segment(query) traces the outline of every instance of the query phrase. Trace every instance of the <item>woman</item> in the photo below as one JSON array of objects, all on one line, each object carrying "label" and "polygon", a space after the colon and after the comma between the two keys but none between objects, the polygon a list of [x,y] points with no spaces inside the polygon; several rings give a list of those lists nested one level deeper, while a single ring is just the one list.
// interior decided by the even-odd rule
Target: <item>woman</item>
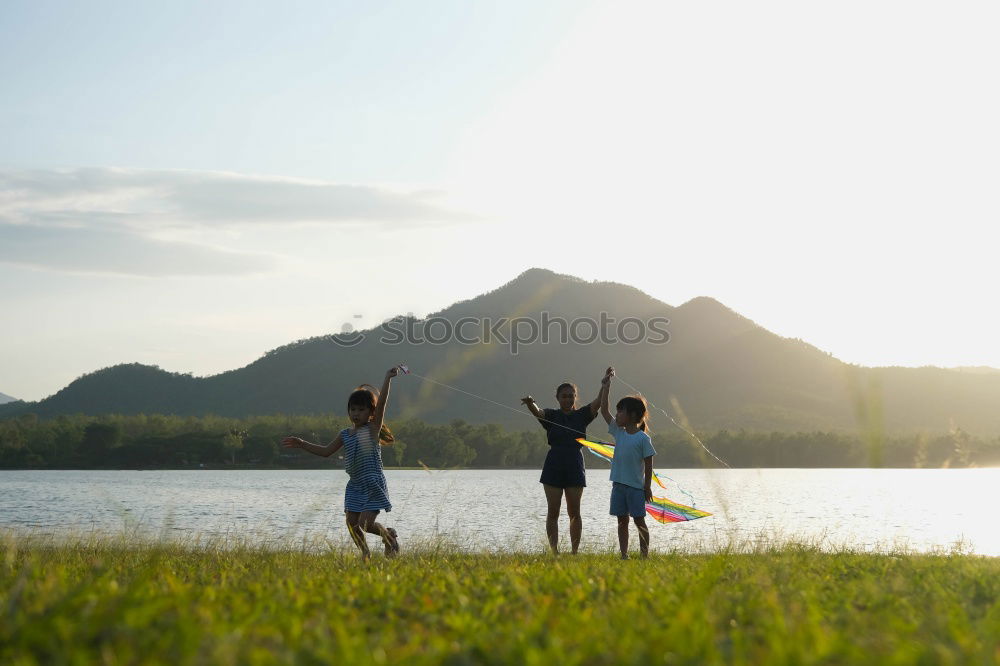
[{"label": "woman", "polygon": [[600,411],[601,394],[590,403],[580,408],[576,407],[578,392],[574,384],[567,382],[556,388],[556,398],[560,409],[540,409],[530,395],[521,400],[546,431],[550,448],[544,463],[540,481],[543,485],[547,501],[546,533],[553,553],[558,554],[558,521],[563,495],[565,494],[570,526],[570,538],[573,555],[577,553],[582,533],[580,510],[583,489],[586,485],[582,445],[575,440],[586,437],[586,429]]}]

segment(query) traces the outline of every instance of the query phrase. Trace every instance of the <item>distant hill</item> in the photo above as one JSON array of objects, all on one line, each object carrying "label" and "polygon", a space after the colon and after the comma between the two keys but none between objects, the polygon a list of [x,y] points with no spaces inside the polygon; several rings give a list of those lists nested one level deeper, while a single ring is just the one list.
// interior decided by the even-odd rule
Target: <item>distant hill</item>
[{"label": "distant hill", "polygon": [[1000,375],[1000,368],[994,368],[986,366],[961,366],[953,368],[953,369],[960,372],[975,374],[989,374]]},{"label": "distant hill", "polygon": [[[36,403],[15,403],[0,407],[0,416],[31,412],[44,417],[70,413],[171,413],[184,415],[343,412],[349,390],[364,382],[379,384],[386,368],[403,361],[426,380],[410,375],[394,382],[390,417],[413,416],[437,423],[459,418],[474,422],[494,422],[513,427],[535,427],[519,405],[519,398],[530,392],[544,406],[555,406],[554,388],[565,379],[579,384],[582,401],[595,397],[604,368],[613,363],[623,381],[615,384],[613,397],[626,393],[626,381],[673,414],[672,398],[697,429],[808,430],[857,430],[860,419],[870,424],[881,423],[888,432],[946,431],[954,425],[974,434],[1000,435],[1000,373],[932,368],[865,368],[849,365],[800,340],[779,337],[713,299],[701,296],[674,308],[628,285],[587,281],[534,268],[492,292],[453,305],[425,319],[409,321],[416,331],[429,325],[429,334],[442,337],[447,326],[465,322],[461,330],[468,338],[483,331],[474,323],[485,318],[527,317],[539,323],[556,318],[578,323],[576,331],[584,336],[590,329],[578,319],[605,315],[619,322],[628,317],[647,323],[653,317],[668,318],[669,342],[561,344],[556,340],[523,345],[516,354],[495,338],[488,344],[387,342],[385,331],[369,330],[354,347],[337,343],[344,337],[326,336],[295,342],[273,350],[244,368],[205,378],[166,372],[154,367],[134,364],[111,367],[83,376],[51,397]],[[663,414],[654,414],[654,427],[667,427]],[[548,326],[554,337],[562,331],[559,325]],[[635,335],[635,324],[624,333]]]},{"label": "distant hill", "polygon": [[0,405],[12,402],[16,402],[18,399],[10,396],[0,392]]}]

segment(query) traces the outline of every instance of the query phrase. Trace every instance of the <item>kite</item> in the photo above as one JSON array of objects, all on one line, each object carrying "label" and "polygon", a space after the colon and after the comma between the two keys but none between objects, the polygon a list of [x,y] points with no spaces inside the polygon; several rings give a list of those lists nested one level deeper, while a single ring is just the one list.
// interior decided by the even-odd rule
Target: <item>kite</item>
[{"label": "kite", "polygon": [[[668,523],[689,521],[704,517],[711,516],[712,514],[695,508],[677,503],[664,497],[653,496],[652,500],[646,502],[646,512],[655,520],[662,523]],[[594,442],[579,437],[577,441],[598,457],[609,462],[614,458],[614,444],[603,442]],[[654,470],[652,477],[660,487],[667,489]]]}]

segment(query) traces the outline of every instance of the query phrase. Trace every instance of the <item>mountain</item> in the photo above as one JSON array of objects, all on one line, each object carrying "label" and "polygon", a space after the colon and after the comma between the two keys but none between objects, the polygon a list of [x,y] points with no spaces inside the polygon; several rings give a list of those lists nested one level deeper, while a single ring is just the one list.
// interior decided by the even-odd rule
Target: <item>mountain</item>
[{"label": "mountain", "polygon": [[[955,426],[974,434],[1000,434],[1000,373],[924,368],[866,368],[849,365],[800,340],[779,337],[713,299],[701,296],[674,308],[628,285],[587,281],[534,268],[492,292],[453,305],[422,320],[399,319],[388,328],[302,340],[274,350],[244,368],[205,378],[166,372],[154,367],[134,364],[111,367],[83,376],[51,397],[36,403],[15,403],[0,407],[0,416],[29,412],[45,417],[68,413],[155,413],[241,415],[260,413],[343,413],[349,390],[364,382],[380,385],[385,368],[405,361],[415,374],[394,380],[390,418],[417,417],[436,423],[458,418],[473,422],[496,422],[512,427],[535,427],[518,400],[530,392],[542,406],[555,406],[554,388],[567,379],[580,385],[581,402],[595,398],[605,366],[614,365],[619,375],[612,397],[636,387],[659,406],[677,415],[672,399],[697,429],[832,430],[884,427],[887,432],[946,431]],[[519,345],[514,354],[511,330],[528,338],[533,322],[550,333],[550,339]],[[469,339],[489,337],[489,341],[472,344],[443,339],[450,326]],[[602,312],[610,339],[588,342],[592,328],[600,328]],[[616,339],[620,331],[627,338],[639,337],[639,325],[650,326],[642,340],[630,345]],[[653,427],[667,427],[667,417],[654,411]],[[559,342],[563,334],[576,333],[576,341]],[[406,339],[411,332],[433,340]],[[503,327],[503,317],[522,320]]]},{"label": "mountain", "polygon": [[1000,368],[995,368],[984,366],[961,366],[953,368],[953,369],[960,372],[975,374],[1000,374]]},{"label": "mountain", "polygon": [[0,405],[12,402],[16,402],[18,399],[12,397],[3,393],[0,393]]}]

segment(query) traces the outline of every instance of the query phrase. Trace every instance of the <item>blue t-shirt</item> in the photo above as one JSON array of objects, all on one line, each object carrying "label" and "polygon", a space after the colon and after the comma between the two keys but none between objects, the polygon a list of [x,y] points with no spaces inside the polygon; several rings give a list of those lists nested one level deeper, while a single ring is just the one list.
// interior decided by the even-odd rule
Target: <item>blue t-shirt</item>
[{"label": "blue t-shirt", "polygon": [[612,459],[610,477],[611,481],[641,489],[645,488],[643,459],[656,454],[648,434],[641,430],[633,434],[626,433],[626,429],[619,427],[613,419],[609,425],[608,432],[615,438],[615,453]]}]

